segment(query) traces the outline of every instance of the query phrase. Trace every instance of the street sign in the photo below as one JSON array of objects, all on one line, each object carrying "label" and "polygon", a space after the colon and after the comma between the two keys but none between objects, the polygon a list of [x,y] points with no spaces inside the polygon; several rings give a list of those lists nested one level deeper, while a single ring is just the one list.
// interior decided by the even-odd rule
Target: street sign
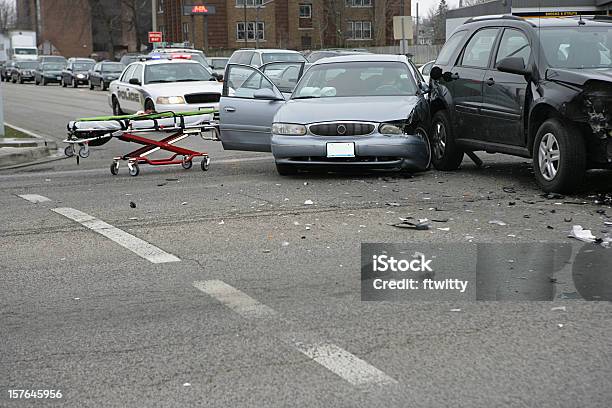
[{"label": "street sign", "polygon": [[149,43],[158,43],[162,42],[162,32],[154,31],[148,33],[148,37]]},{"label": "street sign", "polygon": [[213,5],[183,5],[183,15],[212,15],[216,14],[216,7]]},{"label": "street sign", "polygon": [[412,20],[412,16],[393,16],[393,24],[394,40],[401,40],[412,39],[413,37]]}]

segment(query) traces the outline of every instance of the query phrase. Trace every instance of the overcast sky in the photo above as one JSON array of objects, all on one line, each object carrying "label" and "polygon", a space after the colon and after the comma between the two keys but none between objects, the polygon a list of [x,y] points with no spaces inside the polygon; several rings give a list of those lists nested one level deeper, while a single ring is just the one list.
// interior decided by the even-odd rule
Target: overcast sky
[{"label": "overcast sky", "polygon": [[[439,0],[412,0],[411,5],[412,3],[412,11],[411,15],[416,17],[416,4],[419,3],[419,15],[421,18],[427,16],[429,9],[439,4]],[[459,1],[457,0],[447,0],[447,4],[449,5],[449,8],[457,8]]]}]

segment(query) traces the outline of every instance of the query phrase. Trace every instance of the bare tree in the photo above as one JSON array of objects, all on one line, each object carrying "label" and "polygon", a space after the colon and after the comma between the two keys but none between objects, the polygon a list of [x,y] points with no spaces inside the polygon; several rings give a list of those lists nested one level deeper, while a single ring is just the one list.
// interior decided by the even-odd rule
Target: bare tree
[{"label": "bare tree", "polygon": [[493,0],[463,0],[462,5],[465,7],[467,7],[476,5],[488,2]]},{"label": "bare tree", "polygon": [[133,31],[136,43],[136,47],[137,51],[140,51],[143,41],[143,36],[146,35],[147,28],[145,22],[149,22],[151,17],[150,13],[151,9],[151,4],[150,0],[122,0],[123,5],[127,11],[124,22],[127,23],[127,31]]},{"label": "bare tree", "polygon": [[107,3],[102,0],[88,0],[90,6],[92,18],[97,19],[103,30],[103,35],[95,30],[94,36],[101,36],[106,40],[106,50],[111,58],[114,57],[116,42],[115,43],[116,35],[121,29],[121,20],[120,15],[111,8],[107,7]]},{"label": "bare tree", "polygon": [[5,33],[14,26],[16,19],[16,14],[15,5],[12,0],[0,0],[0,33]]}]

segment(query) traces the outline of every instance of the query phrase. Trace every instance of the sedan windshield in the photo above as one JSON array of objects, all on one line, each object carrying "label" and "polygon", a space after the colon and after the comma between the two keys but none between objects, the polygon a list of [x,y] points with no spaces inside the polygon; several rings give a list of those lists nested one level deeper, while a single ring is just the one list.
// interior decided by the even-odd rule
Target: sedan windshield
[{"label": "sedan windshield", "polygon": [[229,58],[214,58],[210,59],[210,66],[214,69],[224,69],[226,66],[228,62]]},{"label": "sedan windshield", "polygon": [[45,63],[42,65],[42,69],[45,71],[60,71],[65,68],[64,67],[65,65],[61,63]]},{"label": "sedan windshield", "polygon": [[215,80],[211,73],[203,65],[194,63],[168,63],[164,64],[156,64],[146,66],[145,73],[145,84],[159,83],[176,82],[204,81]]},{"label": "sedan windshield", "polygon": [[124,68],[123,64],[119,63],[115,63],[113,64],[103,64],[102,67],[102,71],[105,72],[109,72],[118,73],[122,72]]},{"label": "sedan windshield", "polygon": [[542,28],[541,33],[541,40],[543,49],[546,57],[551,67],[562,68],[582,69],[589,68],[608,68],[612,67],[612,57],[611,53],[612,45],[612,28],[604,27],[597,27],[577,26],[575,27],[566,27]]},{"label": "sedan windshield", "polygon": [[91,69],[92,68],[94,64],[92,63],[76,63],[74,64],[73,65],[73,69],[76,71],[86,71]]},{"label": "sedan windshield", "polygon": [[304,74],[293,94],[292,99],[296,99],[332,97],[379,96],[394,96],[415,95],[417,91],[416,83],[406,64],[398,62],[344,62],[337,63],[314,65]]},{"label": "sedan windshield", "polygon": [[306,60],[301,54],[297,53],[291,53],[288,52],[284,53],[263,53],[262,56],[263,63],[276,62],[306,62]]}]

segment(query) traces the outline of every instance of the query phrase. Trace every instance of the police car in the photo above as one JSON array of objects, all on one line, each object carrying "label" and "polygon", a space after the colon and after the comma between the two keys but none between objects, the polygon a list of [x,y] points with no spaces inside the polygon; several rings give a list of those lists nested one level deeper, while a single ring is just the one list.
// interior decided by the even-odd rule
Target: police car
[{"label": "police car", "polygon": [[223,84],[218,80],[222,79],[208,68],[197,62],[185,57],[178,56],[171,59],[150,59],[133,62],[125,68],[119,79],[112,82],[109,87],[109,103],[113,110],[113,115],[121,115],[125,113],[136,113],[140,111],[195,111],[206,108],[218,108]]}]

